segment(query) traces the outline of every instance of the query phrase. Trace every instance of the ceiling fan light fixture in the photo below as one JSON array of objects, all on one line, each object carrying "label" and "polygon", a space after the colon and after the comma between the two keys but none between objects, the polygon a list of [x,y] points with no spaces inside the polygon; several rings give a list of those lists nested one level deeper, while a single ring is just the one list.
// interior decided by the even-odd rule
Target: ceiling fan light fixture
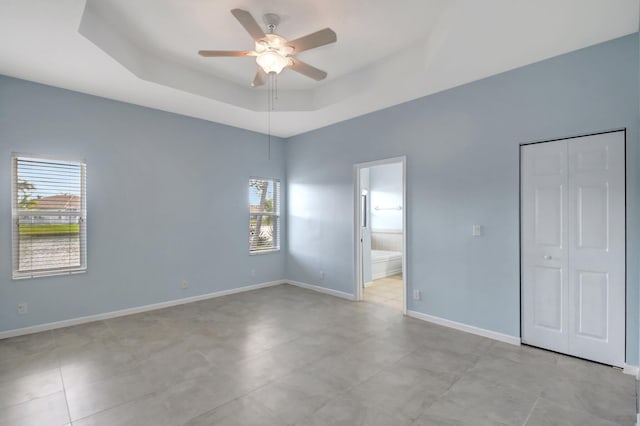
[{"label": "ceiling fan light fixture", "polygon": [[273,73],[279,74],[289,63],[289,59],[275,51],[267,51],[260,54],[256,57],[257,64],[261,67],[264,72],[268,74]]}]

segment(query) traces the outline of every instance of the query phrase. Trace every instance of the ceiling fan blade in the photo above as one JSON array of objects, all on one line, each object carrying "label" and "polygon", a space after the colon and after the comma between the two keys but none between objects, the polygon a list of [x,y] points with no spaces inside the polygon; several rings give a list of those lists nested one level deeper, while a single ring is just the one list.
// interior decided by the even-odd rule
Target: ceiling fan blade
[{"label": "ceiling fan blade", "polygon": [[294,47],[294,53],[297,53],[332,43],[337,42],[337,36],[335,32],[329,28],[324,29],[299,38],[289,42],[288,45]]},{"label": "ceiling fan blade", "polygon": [[327,76],[326,72],[314,67],[299,60],[295,58],[290,58],[290,63],[287,67],[301,74],[311,78],[318,81],[325,79]]},{"label": "ceiling fan blade", "polygon": [[251,36],[255,41],[257,41],[265,37],[264,32],[260,26],[249,12],[244,10],[238,9],[232,9],[231,12],[234,16]]},{"label": "ceiling fan blade", "polygon": [[257,56],[257,53],[253,51],[230,51],[208,50],[201,50],[198,52],[201,56],[208,57],[242,57]]},{"label": "ceiling fan blade", "polygon": [[259,67],[258,68],[256,74],[252,83],[252,87],[256,87],[261,86],[265,84],[265,79],[267,76],[265,72]]}]

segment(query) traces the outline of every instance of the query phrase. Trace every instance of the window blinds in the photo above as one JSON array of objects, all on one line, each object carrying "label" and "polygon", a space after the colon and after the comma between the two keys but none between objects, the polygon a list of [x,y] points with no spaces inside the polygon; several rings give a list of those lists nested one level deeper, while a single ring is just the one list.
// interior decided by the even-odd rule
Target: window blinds
[{"label": "window blinds", "polygon": [[279,250],[280,246],[280,182],[276,179],[251,178],[249,182],[249,250],[251,254],[255,254]]},{"label": "window blinds", "polygon": [[13,237],[13,278],[22,278],[86,271],[86,167],[84,163],[52,160],[39,158],[16,156],[13,160],[13,194],[12,199]]}]

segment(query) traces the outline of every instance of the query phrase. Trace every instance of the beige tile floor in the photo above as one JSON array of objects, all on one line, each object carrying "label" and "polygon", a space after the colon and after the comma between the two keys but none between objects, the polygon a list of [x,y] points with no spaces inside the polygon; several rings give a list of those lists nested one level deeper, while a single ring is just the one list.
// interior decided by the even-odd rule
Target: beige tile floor
[{"label": "beige tile floor", "polygon": [[0,425],[112,425],[425,425],[633,425],[635,413],[634,379],[612,368],[524,346],[513,346],[402,316],[397,309],[384,305],[364,302],[355,303],[287,285],[282,285],[176,307],[0,341]]},{"label": "beige tile floor", "polygon": [[403,296],[403,283],[402,274],[399,274],[387,277],[373,281],[371,285],[364,288],[363,295],[363,299],[368,302],[380,304],[400,310],[402,310]]}]

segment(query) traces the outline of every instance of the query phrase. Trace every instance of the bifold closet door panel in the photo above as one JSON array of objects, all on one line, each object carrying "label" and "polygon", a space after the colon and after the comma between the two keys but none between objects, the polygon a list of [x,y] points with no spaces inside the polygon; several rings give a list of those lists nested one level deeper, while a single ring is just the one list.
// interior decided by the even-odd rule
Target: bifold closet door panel
[{"label": "bifold closet door panel", "polygon": [[521,210],[522,236],[521,265],[522,269],[523,332],[522,339],[525,343],[561,352],[568,352],[568,291],[567,208],[567,141],[558,141],[546,143],[522,146]]},{"label": "bifold closet door panel", "polygon": [[570,354],[613,365],[624,366],[625,356],[625,176],[624,131],[571,139],[568,144],[569,180],[569,310],[569,340]]}]

